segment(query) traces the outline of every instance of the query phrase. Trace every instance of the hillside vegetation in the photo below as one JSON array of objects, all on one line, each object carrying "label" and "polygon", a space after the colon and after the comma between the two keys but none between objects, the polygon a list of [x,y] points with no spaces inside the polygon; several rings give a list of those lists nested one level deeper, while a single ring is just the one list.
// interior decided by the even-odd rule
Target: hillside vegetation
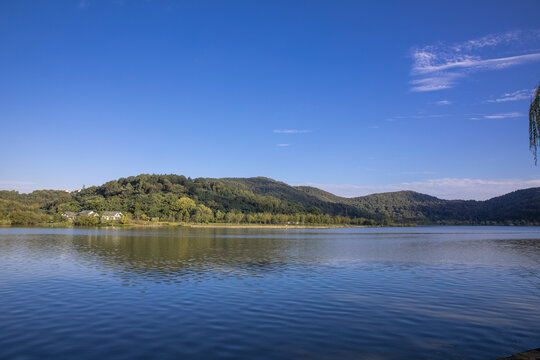
[{"label": "hillside vegetation", "polygon": [[110,181],[100,186],[94,186],[70,193],[56,190],[39,190],[25,195],[14,191],[0,191],[0,220],[3,224],[30,225],[39,223],[68,221],[62,213],[90,210],[100,213],[110,210],[119,211],[126,215],[123,221],[212,222],[271,224],[349,224],[364,225],[399,224],[540,224],[540,188],[521,190],[485,201],[442,200],[435,197],[411,191],[404,191],[376,194],[354,198],[343,198],[313,187],[305,186],[291,186],[279,181],[261,177],[251,178],[193,179],[178,175],[148,175],[144,174]]}]

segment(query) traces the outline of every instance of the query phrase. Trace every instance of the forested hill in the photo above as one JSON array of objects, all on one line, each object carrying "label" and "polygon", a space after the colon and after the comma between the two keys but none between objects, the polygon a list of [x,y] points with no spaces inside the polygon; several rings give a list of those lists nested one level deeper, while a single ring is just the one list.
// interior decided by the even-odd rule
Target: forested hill
[{"label": "forested hill", "polygon": [[352,198],[340,197],[320,189],[308,186],[290,186],[284,183],[262,177],[254,178],[225,178],[219,179],[229,185],[249,190],[256,194],[273,196],[283,200],[302,203],[317,206],[317,203],[346,205],[358,209],[360,213],[375,219],[389,218],[392,222],[403,223],[431,224],[444,223],[470,223],[474,224],[489,223],[540,223],[540,187],[520,190],[485,201],[463,200],[445,200],[412,191],[401,191],[373,194],[365,196]]},{"label": "forested hill", "polygon": [[404,191],[376,194],[354,198],[343,198],[313,187],[305,186],[292,186],[267,178],[225,178],[219,179],[201,178],[193,179],[178,175],[139,175],[111,181],[99,186],[94,186],[73,192],[50,190],[35,191],[29,194],[20,194],[14,191],[0,191],[0,221],[15,223],[12,219],[34,216],[33,222],[54,221],[62,219],[61,214],[68,211],[94,210],[99,213],[106,211],[121,211],[133,219],[157,219],[161,221],[281,223],[342,223],[365,224],[398,223],[437,224],[540,224],[540,188],[521,190],[485,201],[442,200],[431,196],[410,191]]},{"label": "forested hill", "polygon": [[[336,196],[319,189],[307,187],[296,187],[271,179],[263,177],[256,177],[254,178],[222,178],[218,180],[228,186],[239,189],[251,192],[258,195],[271,197],[289,203],[294,203],[301,204],[304,208],[309,209],[314,207],[320,209],[322,213],[333,215],[340,215],[354,217],[361,217],[372,218],[372,214],[359,207],[347,202],[347,199]],[[319,192],[310,191],[312,188]]]}]

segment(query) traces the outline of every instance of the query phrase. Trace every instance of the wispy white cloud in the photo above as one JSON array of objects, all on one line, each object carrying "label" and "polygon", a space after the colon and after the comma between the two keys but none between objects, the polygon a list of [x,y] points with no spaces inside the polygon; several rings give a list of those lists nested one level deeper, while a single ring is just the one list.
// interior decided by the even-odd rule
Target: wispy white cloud
[{"label": "wispy white cloud", "polygon": [[511,31],[503,33],[495,34],[490,34],[480,38],[467,41],[463,43],[454,45],[454,48],[456,52],[469,51],[479,49],[486,47],[491,47],[496,46],[502,44],[506,44],[514,42],[519,40],[522,35],[523,31]]},{"label": "wispy white cloud", "polygon": [[453,103],[454,102],[452,102],[448,100],[442,100],[434,102],[434,104],[439,105],[449,105]]},{"label": "wispy white cloud", "polygon": [[520,117],[524,116],[524,114],[517,112],[511,112],[507,113],[487,114],[469,114],[470,118],[468,119],[473,120],[496,119],[503,119]]},{"label": "wispy white cloud", "polygon": [[445,114],[418,114],[416,115],[411,115],[397,116],[394,118],[399,119],[416,119],[433,118],[437,118],[446,117],[449,115]]},{"label": "wispy white cloud", "polygon": [[534,89],[524,89],[522,90],[518,90],[510,93],[506,93],[499,97],[495,99],[486,100],[488,101],[486,102],[495,103],[523,100],[529,100],[533,94],[534,93]]},{"label": "wispy white cloud", "polygon": [[283,143],[279,143],[281,144],[276,144],[277,147],[289,147],[290,145],[291,144]]},{"label": "wispy white cloud", "polygon": [[424,64],[413,67],[413,72],[420,74],[425,74],[441,72],[446,70],[450,70],[463,68],[470,69],[500,69],[515,65],[523,64],[523,63],[536,61],[540,60],[540,53],[531,53],[533,54],[528,54],[516,56],[500,58],[484,59],[476,59],[469,57],[465,59],[453,61],[449,61],[445,63],[436,65],[430,64]]},{"label": "wispy white cloud", "polygon": [[511,112],[509,113],[505,113],[489,115],[484,115],[484,118],[487,119],[497,119],[514,118],[524,116],[522,113],[516,112]]},{"label": "wispy white cloud", "polygon": [[314,186],[330,192],[340,196],[349,197],[354,197],[367,195],[376,193],[407,190],[411,190],[445,199],[484,200],[505,194],[516,190],[540,186],[540,179],[529,180],[517,179],[507,179],[493,180],[462,178],[443,178],[412,182],[406,182],[394,184],[376,185],[336,184],[305,183],[300,185],[305,185]]},{"label": "wispy white cloud", "polygon": [[[441,43],[412,50],[413,63],[411,74],[415,79],[411,80],[412,87],[411,91],[419,92],[440,90],[454,87],[459,79],[475,71],[504,69],[509,67],[532,62],[540,61],[540,52],[534,51],[521,50],[521,54],[517,54],[513,56],[496,56],[501,54],[493,53],[494,48],[512,44],[512,51],[520,51],[514,48],[523,43],[530,45],[531,43],[540,44],[540,30],[532,31],[516,31],[499,34],[493,34],[477,39],[469,40],[463,43],[450,45]],[[485,53],[489,49],[491,53]]]},{"label": "wispy white cloud", "polygon": [[272,131],[275,133],[286,134],[298,134],[307,133],[311,132],[311,130],[299,129],[277,129]]},{"label": "wispy white cloud", "polygon": [[412,80],[410,84],[414,85],[411,89],[411,91],[418,92],[433,91],[446,89],[455,86],[457,79],[464,76],[463,74],[455,73],[448,73],[444,74],[437,74],[433,76],[429,76],[418,79]]},{"label": "wispy white cloud", "polygon": [[414,115],[400,115],[385,119],[385,121],[392,122],[397,121],[395,120],[414,119],[420,119],[437,118],[441,118],[449,116],[448,114],[416,114]]}]

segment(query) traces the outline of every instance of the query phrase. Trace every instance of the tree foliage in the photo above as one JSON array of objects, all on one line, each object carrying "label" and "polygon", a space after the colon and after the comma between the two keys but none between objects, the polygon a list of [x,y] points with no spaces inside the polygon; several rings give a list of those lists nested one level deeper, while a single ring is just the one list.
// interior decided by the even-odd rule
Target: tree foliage
[{"label": "tree foliage", "polygon": [[[234,179],[192,179],[177,175],[143,175],[136,176],[110,181],[100,186],[94,186],[70,193],[50,190],[38,191],[28,194],[20,194],[14,191],[0,191],[0,221],[4,224],[32,225],[37,223],[67,221],[61,214],[65,212],[78,212],[82,210],[92,210],[101,214],[105,211],[121,211],[125,216],[123,222],[167,221],[171,222],[279,224],[339,224],[380,225],[392,223],[401,224],[471,224],[540,223],[540,188],[522,190],[486,201],[444,200],[410,191],[376,194],[355,198],[342,198],[312,187],[295,187],[266,178]],[[101,221],[99,217],[80,217],[73,220],[75,225],[93,225]]]}]

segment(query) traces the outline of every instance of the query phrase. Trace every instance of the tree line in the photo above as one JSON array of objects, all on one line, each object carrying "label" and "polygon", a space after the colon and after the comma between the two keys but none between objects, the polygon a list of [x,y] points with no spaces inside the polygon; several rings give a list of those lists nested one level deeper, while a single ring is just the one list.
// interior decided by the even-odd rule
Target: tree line
[{"label": "tree line", "polygon": [[[94,186],[71,192],[52,190],[40,190],[25,195],[14,191],[0,191],[0,224],[29,225],[41,223],[67,221],[62,213],[92,210],[100,214],[106,211],[120,211],[126,216],[124,222],[158,221],[162,222],[193,223],[305,224],[369,225],[408,224],[512,224],[527,225],[540,223],[540,187],[517,191],[485,201],[443,200],[428,195],[407,191],[368,195],[357,198],[341,198],[314,188],[304,187],[295,187],[266,178],[232,179],[193,179],[180,175],[143,175],[112,180],[100,186]],[[77,218],[74,225],[91,225],[102,220]]]},{"label": "tree line", "polygon": [[[193,223],[306,224],[345,224],[374,225],[381,223],[374,219],[326,213],[316,206],[305,207],[301,202],[284,201],[270,196],[256,195],[251,191],[234,187],[212,179],[193,179],[180,175],[148,175],[147,174],[110,181],[100,186],[93,186],[69,193],[64,191],[42,190],[27,194],[20,194],[14,191],[0,191],[0,221],[17,225],[29,225],[47,222],[64,222],[69,221],[61,215],[66,212],[79,212],[83,210],[92,210],[100,214],[106,211],[120,211],[126,215],[124,222],[151,221]],[[74,225],[94,225],[101,222],[100,217],[86,216],[78,216],[73,220]]]}]

